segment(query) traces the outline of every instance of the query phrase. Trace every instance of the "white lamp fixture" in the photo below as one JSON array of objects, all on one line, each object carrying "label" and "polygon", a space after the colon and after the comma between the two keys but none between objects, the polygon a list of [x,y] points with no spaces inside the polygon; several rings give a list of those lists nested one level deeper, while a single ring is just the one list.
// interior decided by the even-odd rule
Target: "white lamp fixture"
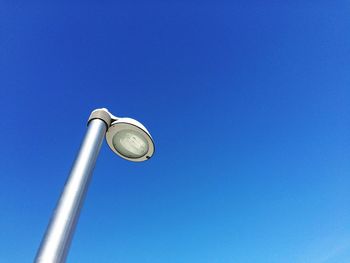
[{"label": "white lamp fixture", "polygon": [[76,225],[92,174],[104,137],[105,137],[110,148],[121,157],[127,160],[135,162],[139,162],[147,160],[154,154],[154,143],[150,134],[144,126],[139,122],[130,118],[121,118],[113,116],[106,108],[97,109],[92,112],[88,121],[88,129],[61,196],[36,256],[35,263],[61,263],[65,262]]},{"label": "white lamp fixture", "polygon": [[154,144],[152,138],[150,134],[144,126],[139,122],[133,119],[129,118],[120,118],[112,123],[106,134],[106,139],[109,146],[112,150],[121,157],[127,160],[137,162],[148,160],[153,155],[154,151]]}]

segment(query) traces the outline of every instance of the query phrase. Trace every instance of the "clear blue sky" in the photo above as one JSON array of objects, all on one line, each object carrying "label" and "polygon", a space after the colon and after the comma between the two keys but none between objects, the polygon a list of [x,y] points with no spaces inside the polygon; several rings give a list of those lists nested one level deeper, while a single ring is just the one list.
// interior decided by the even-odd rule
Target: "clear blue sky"
[{"label": "clear blue sky", "polygon": [[19,263],[32,261],[86,130],[86,121],[91,110],[104,106],[116,115],[137,118],[151,131],[156,143],[156,154],[149,162],[135,164],[125,161],[113,154],[104,142],[69,254],[68,262],[141,263],[350,263],[350,2],[338,0],[236,1],[33,1],[5,1],[0,2],[0,103],[1,107],[0,192],[0,263]]}]

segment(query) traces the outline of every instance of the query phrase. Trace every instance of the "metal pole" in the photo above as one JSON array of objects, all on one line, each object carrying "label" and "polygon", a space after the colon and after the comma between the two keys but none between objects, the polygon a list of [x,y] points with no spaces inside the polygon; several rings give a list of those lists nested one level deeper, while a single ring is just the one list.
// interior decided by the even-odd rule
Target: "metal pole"
[{"label": "metal pole", "polygon": [[100,119],[92,119],[88,125],[88,129],[67,181],[56,208],[36,256],[35,263],[61,263],[65,262],[66,258],[84,199],[92,174],[107,128],[106,123]]}]

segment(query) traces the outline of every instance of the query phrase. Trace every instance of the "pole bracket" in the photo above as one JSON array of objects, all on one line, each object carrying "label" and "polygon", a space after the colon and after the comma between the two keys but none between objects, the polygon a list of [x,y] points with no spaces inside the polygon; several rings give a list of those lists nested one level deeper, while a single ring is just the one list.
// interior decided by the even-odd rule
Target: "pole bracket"
[{"label": "pole bracket", "polygon": [[99,119],[105,122],[105,123],[107,127],[107,131],[110,126],[112,122],[118,119],[119,118],[113,115],[105,108],[100,108],[102,109],[96,109],[93,111],[91,113],[87,123],[89,124],[90,121],[94,119]]}]

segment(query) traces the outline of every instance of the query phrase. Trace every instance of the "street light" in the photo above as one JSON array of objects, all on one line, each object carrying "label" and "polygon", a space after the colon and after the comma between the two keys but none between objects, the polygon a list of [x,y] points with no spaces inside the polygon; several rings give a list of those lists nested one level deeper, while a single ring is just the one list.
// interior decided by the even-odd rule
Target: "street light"
[{"label": "street light", "polygon": [[148,160],[154,154],[154,144],[151,135],[143,125],[134,119],[128,118],[121,118],[114,116],[106,109],[97,109],[92,112],[88,121],[88,128],[84,139],[69,176],[50,222],[35,259],[34,263],[61,263],[65,262],[73,235],[88,186],[103,140],[105,136],[109,147],[118,155],[127,160],[137,162]]}]

